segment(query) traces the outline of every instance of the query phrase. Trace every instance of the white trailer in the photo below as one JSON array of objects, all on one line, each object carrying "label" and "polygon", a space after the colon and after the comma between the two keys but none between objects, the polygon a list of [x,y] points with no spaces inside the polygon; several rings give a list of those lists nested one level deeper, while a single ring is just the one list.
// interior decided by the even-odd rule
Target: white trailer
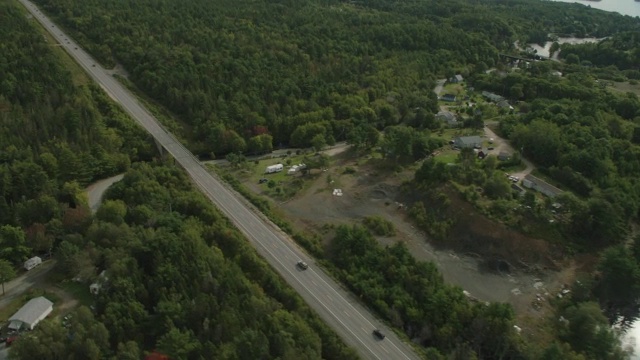
[{"label": "white trailer", "polygon": [[41,264],[42,263],[42,259],[41,258],[36,256],[27,260],[24,264],[24,268],[28,271]]},{"label": "white trailer", "polygon": [[267,166],[265,173],[268,174],[279,172],[283,170],[284,168],[283,164],[277,164],[275,165]]}]

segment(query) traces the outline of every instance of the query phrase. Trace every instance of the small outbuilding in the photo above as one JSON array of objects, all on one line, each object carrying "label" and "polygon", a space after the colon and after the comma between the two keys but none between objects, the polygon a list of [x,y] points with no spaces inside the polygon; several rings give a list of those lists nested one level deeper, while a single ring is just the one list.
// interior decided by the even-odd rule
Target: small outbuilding
[{"label": "small outbuilding", "polygon": [[34,257],[33,257],[24,262],[24,268],[28,271],[41,264],[42,263],[42,259],[40,257],[36,256]]},{"label": "small outbuilding", "polygon": [[32,299],[28,302],[13,315],[9,319],[9,329],[16,330],[22,330],[26,329],[31,330],[42,320],[52,312],[53,308],[53,303],[44,297],[38,297]]}]

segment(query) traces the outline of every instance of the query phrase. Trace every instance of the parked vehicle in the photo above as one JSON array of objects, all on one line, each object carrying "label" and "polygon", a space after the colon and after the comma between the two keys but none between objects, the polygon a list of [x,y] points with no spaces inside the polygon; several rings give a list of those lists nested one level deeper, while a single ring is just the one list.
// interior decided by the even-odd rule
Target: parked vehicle
[{"label": "parked vehicle", "polygon": [[15,336],[7,338],[5,342],[7,347],[11,346],[14,341],[18,339],[18,336]]}]

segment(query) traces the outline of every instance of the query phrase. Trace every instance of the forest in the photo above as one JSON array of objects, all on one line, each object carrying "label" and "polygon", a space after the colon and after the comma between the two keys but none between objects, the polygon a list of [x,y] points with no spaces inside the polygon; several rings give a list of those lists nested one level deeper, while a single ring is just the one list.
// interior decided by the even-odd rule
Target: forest
[{"label": "forest", "polygon": [[141,90],[166,106],[180,118],[191,150],[202,157],[223,156],[230,152],[260,151],[247,145],[255,137],[267,133],[272,136],[274,148],[283,145],[312,146],[309,142],[298,143],[291,137],[299,126],[316,124],[326,139],[344,140],[354,125],[366,122],[379,130],[413,119],[418,108],[437,113],[436,99],[431,90],[436,74],[481,72],[495,65],[501,52],[513,50],[513,41],[544,42],[548,33],[601,37],[624,31],[638,31],[638,20],[576,6],[531,0],[505,1],[396,1],[378,0],[364,1],[314,0],[292,1],[190,1],[186,3],[174,0],[126,2],[110,0],[66,1],[37,0],[38,4],[71,32],[72,36],[108,66],[120,63],[128,70],[132,82]]},{"label": "forest", "polygon": [[[49,43],[49,39],[17,4],[2,1],[0,5],[0,71],[3,75],[1,92],[0,180],[0,275],[4,282],[30,256],[52,253],[57,262],[54,272],[66,279],[77,277],[92,281],[104,270],[108,281],[96,299],[94,308],[83,306],[74,311],[72,321],[64,328],[57,319],[45,321],[13,344],[10,355],[14,359],[140,359],[153,349],[174,359],[202,359],[216,353],[219,359],[357,359],[357,355],[338,338],[255,252],[242,236],[191,184],[184,173],[174,167],[162,164],[149,137],[76,67],[70,66],[66,55]],[[126,171],[125,178],[109,192],[106,201],[94,216],[88,207],[84,189],[89,182]]]}]

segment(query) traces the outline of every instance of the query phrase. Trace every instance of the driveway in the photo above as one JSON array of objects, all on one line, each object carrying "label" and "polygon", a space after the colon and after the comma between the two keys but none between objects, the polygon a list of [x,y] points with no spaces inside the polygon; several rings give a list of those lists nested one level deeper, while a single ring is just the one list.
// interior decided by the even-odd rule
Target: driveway
[{"label": "driveway", "polygon": [[[494,150],[489,151],[490,154],[498,155],[502,150],[511,154],[517,151],[511,146],[509,141],[498,136],[488,125],[495,125],[498,123],[494,121],[495,122],[486,122],[484,129],[485,137],[489,138],[493,138],[493,144]],[[514,173],[509,174],[512,176],[518,177],[520,179],[529,174],[535,168],[533,164],[528,160],[521,156],[522,162],[526,165],[525,169]]]},{"label": "driveway", "polygon": [[434,92],[439,96],[443,89],[444,84],[446,83],[446,79],[440,79],[436,81],[436,87],[434,88]]},{"label": "driveway", "polygon": [[92,213],[95,213],[101,204],[103,195],[106,190],[114,183],[122,179],[124,175],[120,174],[109,178],[98,181],[88,186],[85,190],[87,194],[88,198],[88,204],[91,209]]}]

